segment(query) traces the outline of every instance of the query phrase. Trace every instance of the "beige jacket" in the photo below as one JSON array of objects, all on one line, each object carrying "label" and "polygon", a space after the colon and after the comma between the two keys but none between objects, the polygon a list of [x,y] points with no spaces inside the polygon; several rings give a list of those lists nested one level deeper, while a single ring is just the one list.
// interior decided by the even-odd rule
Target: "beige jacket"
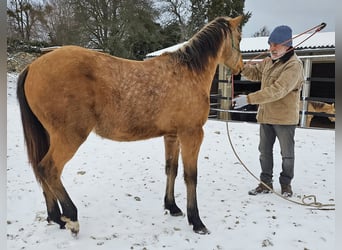
[{"label": "beige jacket", "polygon": [[289,60],[284,63],[278,60],[273,63],[271,59],[267,58],[260,63],[252,65],[250,64],[246,66],[242,72],[242,75],[252,81],[261,81],[261,90],[248,94],[247,99],[250,104],[259,104],[256,120],[260,123],[284,125],[294,125],[298,124],[299,116],[299,110],[300,92],[304,79],[304,73],[302,63],[295,54]]}]

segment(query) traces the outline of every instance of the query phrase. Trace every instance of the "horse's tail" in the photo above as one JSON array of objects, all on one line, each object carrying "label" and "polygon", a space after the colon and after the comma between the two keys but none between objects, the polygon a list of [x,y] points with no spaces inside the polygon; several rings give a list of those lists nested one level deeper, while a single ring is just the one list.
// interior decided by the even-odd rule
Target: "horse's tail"
[{"label": "horse's tail", "polygon": [[47,152],[49,147],[49,137],[47,132],[43,126],[34,114],[31,109],[27,101],[24,88],[25,82],[29,69],[27,66],[20,74],[18,78],[17,85],[17,98],[19,102],[25,142],[27,149],[28,159],[32,166],[37,179],[40,183],[38,172],[38,165]]}]

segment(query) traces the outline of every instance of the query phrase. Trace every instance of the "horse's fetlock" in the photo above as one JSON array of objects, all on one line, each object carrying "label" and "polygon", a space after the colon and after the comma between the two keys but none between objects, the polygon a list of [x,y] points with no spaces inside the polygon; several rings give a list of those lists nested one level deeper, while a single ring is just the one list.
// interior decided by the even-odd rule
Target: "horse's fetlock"
[{"label": "horse's fetlock", "polygon": [[170,202],[168,202],[165,198],[164,208],[169,211],[172,216],[180,216],[184,215],[180,208],[174,203]]},{"label": "horse's fetlock", "polygon": [[61,219],[64,223],[65,221],[65,228],[69,229],[71,232],[73,236],[77,236],[77,235],[79,231],[79,225],[78,221],[73,221],[70,219],[64,216],[61,216]]}]

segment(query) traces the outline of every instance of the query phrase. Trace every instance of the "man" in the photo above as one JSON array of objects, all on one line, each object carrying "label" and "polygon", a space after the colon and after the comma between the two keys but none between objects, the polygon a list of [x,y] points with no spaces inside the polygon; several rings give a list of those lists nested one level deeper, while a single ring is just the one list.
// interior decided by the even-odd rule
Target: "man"
[{"label": "man", "polygon": [[[294,176],[294,141],[295,129],[299,119],[299,110],[300,92],[304,79],[303,65],[294,52],[292,45],[292,31],[290,27],[282,25],[275,28],[270,35],[268,41],[270,48],[270,57],[268,57],[261,62],[256,64],[247,64],[242,71],[242,75],[253,81],[261,81],[261,90],[245,95],[240,95],[233,99],[234,108],[240,108],[248,104],[258,104],[257,120],[260,125],[260,139],[259,146],[261,170],[260,180],[273,190],[273,148],[276,137],[280,145],[282,160],[282,171],[279,178],[282,196],[291,197],[293,193],[291,183]],[[249,191],[249,195],[256,195],[262,193],[268,193],[269,189],[261,183],[256,188]]]}]

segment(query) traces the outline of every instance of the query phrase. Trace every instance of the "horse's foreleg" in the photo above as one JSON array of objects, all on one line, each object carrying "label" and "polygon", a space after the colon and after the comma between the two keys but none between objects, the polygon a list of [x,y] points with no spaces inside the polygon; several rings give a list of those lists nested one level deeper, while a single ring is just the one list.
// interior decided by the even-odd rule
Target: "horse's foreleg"
[{"label": "horse's foreleg", "polygon": [[172,216],[180,216],[184,214],[182,212],[176,204],[174,194],[174,189],[175,179],[177,175],[178,171],[179,148],[179,143],[176,135],[164,135],[165,153],[165,157],[166,163],[165,168],[165,172],[167,176],[166,186],[166,190],[164,200],[164,205],[165,209],[169,210]]},{"label": "horse's foreleg", "polygon": [[188,220],[190,225],[193,225],[193,229],[196,233],[203,234],[208,234],[210,233],[201,220],[199,214],[197,202],[196,188],[197,184],[197,163],[199,151],[203,138],[203,132],[202,128],[192,131],[187,131],[190,133],[184,133],[179,136],[180,140],[182,158],[184,167],[184,179],[186,184],[187,190],[187,214]]}]

